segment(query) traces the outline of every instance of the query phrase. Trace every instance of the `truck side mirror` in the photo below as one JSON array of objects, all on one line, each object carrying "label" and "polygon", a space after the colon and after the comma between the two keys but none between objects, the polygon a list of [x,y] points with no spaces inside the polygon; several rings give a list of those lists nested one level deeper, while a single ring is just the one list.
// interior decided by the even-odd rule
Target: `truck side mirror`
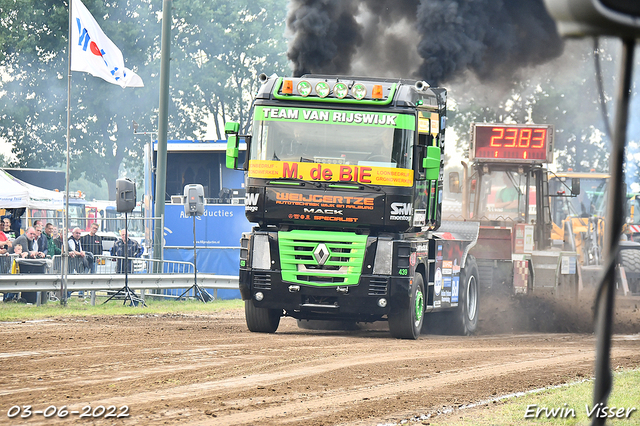
[{"label": "truck side mirror", "polygon": [[450,172],[449,175],[449,192],[452,193],[461,193],[461,190],[459,174],[458,172]]},{"label": "truck side mirror", "polygon": [[226,163],[226,167],[232,169],[238,169],[237,165],[239,153],[239,140],[238,136],[239,128],[239,123],[235,122],[227,122],[225,125],[225,133],[227,136]]},{"label": "truck side mirror", "polygon": [[423,161],[423,167],[425,170],[427,180],[438,180],[440,174],[440,170],[441,152],[440,148],[435,146],[427,146],[427,154]]},{"label": "truck side mirror", "polygon": [[576,196],[580,194],[580,179],[578,178],[572,178],[571,185],[571,192],[572,196]]}]

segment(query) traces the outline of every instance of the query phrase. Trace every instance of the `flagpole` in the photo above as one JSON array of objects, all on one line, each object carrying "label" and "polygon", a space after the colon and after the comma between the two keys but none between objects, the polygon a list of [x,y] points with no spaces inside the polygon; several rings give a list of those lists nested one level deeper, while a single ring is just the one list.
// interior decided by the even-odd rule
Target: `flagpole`
[{"label": "flagpole", "polygon": [[67,99],[67,116],[66,149],[66,173],[65,208],[63,232],[61,248],[62,255],[61,270],[62,275],[61,278],[62,283],[61,288],[61,296],[60,300],[62,305],[67,305],[67,284],[68,262],[68,245],[66,241],[68,234],[69,198],[69,187],[70,167],[69,163],[70,153],[70,124],[71,116],[70,112],[71,104],[71,61],[72,39],[72,0],[69,0],[69,15],[68,38],[68,76]]}]

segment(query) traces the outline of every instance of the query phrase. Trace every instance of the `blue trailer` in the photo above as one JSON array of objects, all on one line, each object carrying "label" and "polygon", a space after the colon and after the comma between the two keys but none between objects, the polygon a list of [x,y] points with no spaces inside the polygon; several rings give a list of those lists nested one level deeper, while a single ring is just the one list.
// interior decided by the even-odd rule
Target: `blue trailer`
[{"label": "blue trailer", "polygon": [[[196,231],[195,242],[197,253],[197,272],[225,275],[237,275],[239,271],[240,251],[240,240],[243,232],[251,231],[252,225],[245,216],[244,175],[242,171],[226,169],[225,164],[226,141],[169,140],[167,144],[167,168],[165,202],[163,258],[167,260],[176,260],[193,262],[194,252],[193,218],[185,215],[182,199],[184,187],[190,184],[200,184],[204,187],[206,205],[204,215],[196,217]],[[153,196],[142,199],[148,212],[152,212],[155,205],[155,168],[157,161],[157,142],[155,142],[153,152],[148,158],[147,163],[153,163],[153,168],[145,167],[145,192]],[[218,290],[217,296],[224,299],[240,298],[239,290]],[[167,294],[180,295],[185,289],[167,290]]]}]

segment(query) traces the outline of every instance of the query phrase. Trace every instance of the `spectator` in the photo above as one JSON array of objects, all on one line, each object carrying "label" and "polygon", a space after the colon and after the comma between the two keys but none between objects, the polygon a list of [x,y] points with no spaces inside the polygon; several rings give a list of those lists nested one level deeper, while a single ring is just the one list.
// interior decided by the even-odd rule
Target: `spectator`
[{"label": "spectator", "polygon": [[12,246],[11,242],[7,240],[2,240],[2,236],[4,236],[4,232],[0,231],[0,274],[5,274],[10,273],[11,267],[11,258],[9,254],[9,250]]},{"label": "spectator", "polygon": [[47,245],[47,238],[44,234],[44,225],[42,224],[42,220],[39,219],[33,222],[33,226],[38,234],[38,239],[36,240],[38,244],[38,251],[42,252],[46,255],[49,248]]},{"label": "spectator", "polygon": [[99,228],[99,224],[95,222],[91,224],[89,234],[82,236],[80,239],[82,246],[87,252],[92,254],[90,263],[91,267],[91,272],[94,273],[96,272],[96,256],[101,256],[103,253],[103,249],[102,238],[96,234]]},{"label": "spectator", "polygon": [[68,246],[69,254],[70,258],[75,259],[76,262],[70,261],[70,272],[72,270],[83,273],[89,267],[86,255],[86,253],[83,249],[80,240],[81,232],[80,228],[77,227],[72,230],[72,236],[68,240]]},{"label": "spectator", "polygon": [[34,241],[34,249],[38,252],[44,253],[44,258],[47,254],[48,248],[46,237],[43,233],[43,226],[41,220],[35,220],[34,226],[37,235]]},{"label": "spectator", "polygon": [[53,225],[52,236],[56,247],[62,251],[62,237],[59,232],[58,227],[54,226]]},{"label": "spectator", "polygon": [[[121,239],[117,240],[111,250],[111,255],[124,258],[125,254],[130,258],[136,258],[141,256],[143,250],[137,241],[128,238],[128,232],[123,228],[120,232]],[[125,259],[117,259],[116,268],[116,273],[125,273]],[[128,273],[133,273],[132,263],[129,259],[128,268]]]},{"label": "spectator", "polygon": [[12,242],[4,232],[5,231],[0,231],[0,254],[4,254],[8,253],[12,246]]},{"label": "spectator", "polygon": [[3,231],[9,240],[13,240],[16,238],[16,234],[11,228],[11,221],[8,217],[4,217],[6,218],[3,218]]},{"label": "spectator", "polygon": [[[13,245],[14,258],[12,262],[10,271],[12,274],[16,274],[20,273],[19,269],[19,265],[16,260],[18,258],[22,258],[26,257],[28,253],[22,251],[22,244],[18,243]],[[3,298],[3,302],[7,302],[15,300],[19,300],[19,293],[13,293],[9,292],[4,294]]]},{"label": "spectator", "polygon": [[34,250],[34,241],[37,235],[36,231],[33,227],[29,227],[24,235],[22,235],[15,239],[13,243],[13,249],[10,253],[14,253],[15,247],[16,245],[20,244],[23,249],[28,254],[24,257],[31,258],[43,258],[44,256],[43,252],[38,252]]},{"label": "spectator", "polygon": [[48,256],[53,257],[61,254],[61,249],[56,243],[54,237],[54,227],[52,223],[46,223],[44,233],[46,240],[47,252],[46,252]]},{"label": "spectator", "polygon": [[[23,251],[23,247],[20,243],[16,243],[14,249],[14,253],[16,258],[24,258],[28,257],[28,253]],[[16,265],[12,267],[12,271],[17,268],[18,272],[11,272],[14,273],[19,273],[19,267],[15,261],[14,259],[14,265]]]}]

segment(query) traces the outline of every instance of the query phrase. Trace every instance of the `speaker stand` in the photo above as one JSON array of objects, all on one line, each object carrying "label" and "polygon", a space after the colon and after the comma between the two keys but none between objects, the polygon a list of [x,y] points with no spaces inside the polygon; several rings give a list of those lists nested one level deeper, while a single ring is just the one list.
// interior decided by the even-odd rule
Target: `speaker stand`
[{"label": "speaker stand", "polygon": [[147,306],[144,300],[136,295],[130,288],[128,285],[128,274],[130,266],[128,254],[129,248],[128,225],[128,214],[125,210],[125,236],[126,240],[124,241],[125,249],[125,260],[124,264],[125,276],[125,285],[114,294],[107,299],[103,304],[105,304],[109,301],[114,298],[119,294],[124,294],[124,300],[123,305],[127,305],[127,300],[129,300],[131,306]]},{"label": "speaker stand", "polygon": [[181,300],[181,298],[191,290],[193,289],[195,295],[198,299],[204,303],[214,300],[213,296],[201,288],[197,283],[197,266],[196,259],[197,261],[196,242],[196,214],[192,215],[193,221],[193,236],[194,240],[193,244],[194,256],[194,284],[179,296],[177,300]]}]

